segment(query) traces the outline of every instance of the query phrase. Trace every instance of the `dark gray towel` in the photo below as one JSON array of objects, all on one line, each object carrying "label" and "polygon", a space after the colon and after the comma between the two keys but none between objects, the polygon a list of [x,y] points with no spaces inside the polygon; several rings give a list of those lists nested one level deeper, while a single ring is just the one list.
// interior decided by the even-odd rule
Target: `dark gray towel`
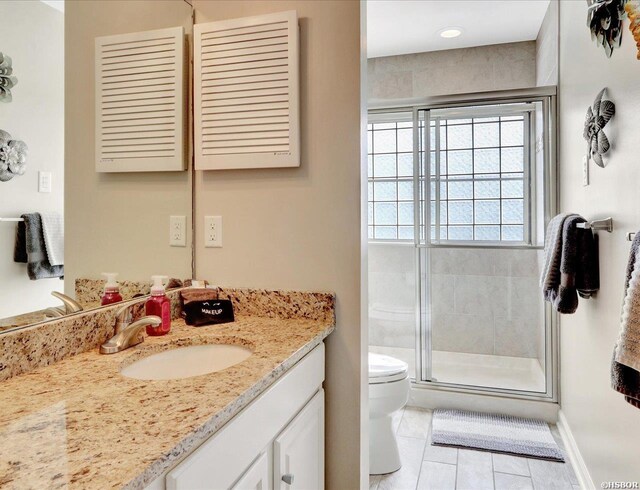
[{"label": "dark gray towel", "polygon": [[599,288],[599,272],[597,239],[591,230],[578,228],[577,224],[587,221],[577,214],[570,214],[564,220],[562,226],[562,235],[560,267],[560,276],[555,275],[553,283],[544,292],[545,299],[550,302],[559,313],[570,314],[575,312],[578,306],[578,295],[584,298],[591,298]]},{"label": "dark gray towel", "polygon": [[[636,408],[640,408],[640,372],[633,368],[616,361],[617,353],[619,346],[619,341],[614,348],[611,370],[611,376],[613,389],[625,395],[625,400]],[[625,293],[623,303],[623,311],[622,316],[624,325],[625,313],[625,304],[629,290],[629,286],[636,264],[638,251],[640,247],[640,232],[637,232],[632,243],[626,271],[625,284]]]},{"label": "dark gray towel", "polygon": [[48,261],[43,232],[41,217],[39,213],[30,213],[21,215],[24,221],[18,223],[16,234],[16,239],[14,253],[14,262],[27,263],[27,272],[30,279],[33,280],[49,278],[62,278],[64,275],[64,266],[60,265],[56,266],[52,266]]}]

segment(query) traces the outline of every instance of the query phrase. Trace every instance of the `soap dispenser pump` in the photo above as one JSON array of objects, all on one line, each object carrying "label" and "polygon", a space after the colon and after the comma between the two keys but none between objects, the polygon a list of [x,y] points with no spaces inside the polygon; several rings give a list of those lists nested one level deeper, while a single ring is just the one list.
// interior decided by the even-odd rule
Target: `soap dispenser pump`
[{"label": "soap dispenser pump", "polygon": [[122,301],[122,297],[119,291],[119,286],[116,280],[118,273],[102,273],[102,275],[106,277],[106,281],[103,295],[101,299],[101,305],[103,306]]},{"label": "soap dispenser pump", "polygon": [[146,315],[153,315],[161,318],[161,322],[158,326],[148,325],[146,329],[147,334],[151,336],[160,336],[169,333],[171,325],[171,311],[170,302],[165,293],[165,287],[163,282],[168,276],[157,275],[151,276],[152,281],[151,296],[147,301],[145,305],[145,311]]}]

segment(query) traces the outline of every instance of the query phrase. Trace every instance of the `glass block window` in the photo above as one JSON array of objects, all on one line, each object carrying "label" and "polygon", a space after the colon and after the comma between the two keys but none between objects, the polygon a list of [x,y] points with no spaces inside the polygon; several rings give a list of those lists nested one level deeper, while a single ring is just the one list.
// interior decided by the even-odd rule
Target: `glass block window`
[{"label": "glass block window", "polygon": [[369,239],[384,240],[414,240],[414,193],[413,170],[413,122],[404,122],[381,122],[368,125],[368,231]]},{"label": "glass block window", "polygon": [[526,190],[528,186],[526,181],[528,161],[527,152],[528,145],[527,114],[476,118],[431,118],[430,123],[430,213],[431,239],[438,242],[450,241],[521,242],[526,240],[527,225]]}]

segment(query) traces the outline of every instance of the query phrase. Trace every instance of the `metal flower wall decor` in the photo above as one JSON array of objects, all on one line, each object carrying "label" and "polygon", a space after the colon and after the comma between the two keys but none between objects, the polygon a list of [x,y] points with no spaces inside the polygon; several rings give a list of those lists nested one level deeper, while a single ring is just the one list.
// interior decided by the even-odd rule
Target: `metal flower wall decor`
[{"label": "metal flower wall decor", "polygon": [[628,0],[587,0],[588,6],[588,20],[587,24],[591,31],[591,38],[603,47],[608,58],[611,56],[615,47],[619,47],[621,43],[622,29],[622,19],[625,14],[625,5]]},{"label": "metal flower wall decor", "polygon": [[26,170],[26,160],[28,148],[26,144],[22,141],[11,139],[11,135],[5,131],[0,130],[0,182],[5,182],[10,180],[16,175],[23,175]]},{"label": "metal flower wall decor", "polygon": [[587,159],[591,158],[599,166],[604,168],[604,162],[602,157],[610,148],[609,140],[603,130],[606,125],[615,113],[615,104],[609,100],[601,100],[607,88],[603,88],[597,95],[592,107],[589,107],[587,111],[583,135],[588,144],[588,152]]},{"label": "metal flower wall decor", "polygon": [[11,102],[12,98],[11,90],[17,83],[17,78],[11,74],[13,73],[12,62],[10,57],[0,52],[0,102]]}]

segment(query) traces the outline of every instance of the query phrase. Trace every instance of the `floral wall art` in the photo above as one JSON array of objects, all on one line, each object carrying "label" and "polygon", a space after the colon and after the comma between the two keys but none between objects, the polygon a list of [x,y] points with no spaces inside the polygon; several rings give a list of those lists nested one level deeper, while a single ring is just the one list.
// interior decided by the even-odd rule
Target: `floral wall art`
[{"label": "floral wall art", "polygon": [[0,52],[0,102],[10,102],[12,99],[11,89],[17,84],[17,78],[12,75],[13,70],[12,66],[12,62],[10,57]]},{"label": "floral wall art", "polygon": [[12,139],[11,135],[5,131],[0,130],[0,182],[5,182],[10,180],[17,175],[23,175],[26,170],[26,160],[28,148],[26,144],[22,141]]},{"label": "floral wall art", "polygon": [[621,43],[622,31],[622,19],[625,14],[624,6],[627,0],[587,0],[588,6],[588,25],[591,31],[592,39],[604,48],[607,57],[611,56],[615,47],[619,47]]},{"label": "floral wall art", "polygon": [[602,100],[606,89],[605,87],[598,94],[592,106],[588,108],[585,123],[583,135],[588,144],[588,149],[587,158],[592,160],[600,167],[604,168],[605,164],[602,156],[610,150],[610,143],[606,135],[603,130],[606,125],[615,114],[615,104],[609,100]]},{"label": "floral wall art", "polygon": [[640,1],[635,0],[633,1],[628,1],[625,6],[625,10],[630,21],[629,28],[636,43],[637,51],[637,59],[640,60]]},{"label": "floral wall art", "polygon": [[623,33],[623,19],[628,16],[629,22],[629,29],[635,41],[638,50],[636,59],[640,60],[640,0],[587,0],[588,10],[587,24],[591,32],[591,37],[598,45],[603,47],[607,57],[611,57],[615,48],[621,47]]}]

